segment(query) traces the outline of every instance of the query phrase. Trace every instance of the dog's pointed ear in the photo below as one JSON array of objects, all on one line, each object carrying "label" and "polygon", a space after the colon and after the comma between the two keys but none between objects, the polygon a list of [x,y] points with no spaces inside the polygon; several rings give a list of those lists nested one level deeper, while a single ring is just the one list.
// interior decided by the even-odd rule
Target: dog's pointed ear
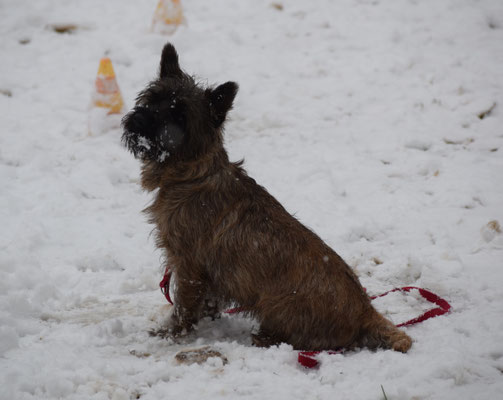
[{"label": "dog's pointed ear", "polygon": [[161,57],[159,75],[161,79],[171,76],[182,76],[182,71],[179,66],[178,55],[174,47],[171,43],[168,43],[164,46]]},{"label": "dog's pointed ear", "polygon": [[227,112],[232,108],[233,102],[238,90],[238,85],[234,82],[227,82],[214,89],[209,91],[209,102],[212,121],[215,127],[219,127],[225,120]]}]

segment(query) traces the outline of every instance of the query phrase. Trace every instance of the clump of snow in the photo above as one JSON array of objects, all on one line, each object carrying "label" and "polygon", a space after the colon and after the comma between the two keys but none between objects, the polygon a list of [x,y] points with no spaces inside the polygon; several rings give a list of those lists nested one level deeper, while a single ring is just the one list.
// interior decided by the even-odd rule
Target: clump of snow
[{"label": "clump of snow", "polygon": [[159,162],[164,162],[170,155],[171,154],[167,151],[162,151],[159,155],[157,159],[158,159]]},{"label": "clump of snow", "polygon": [[[88,0],[83,8],[73,2],[5,0],[2,5],[0,83],[0,224],[0,399],[137,399],[182,398],[381,399],[381,384],[389,399],[495,399],[503,392],[503,343],[501,339],[503,236],[499,227],[503,218],[503,157],[503,53],[503,3],[490,0],[318,1],[183,1],[186,22],[170,37],[149,30],[157,1]],[[161,49],[168,39],[177,47],[182,67],[213,84],[234,80],[241,85],[224,137],[232,160],[246,158],[246,170],[350,263],[371,295],[396,287],[410,285],[429,288],[451,303],[453,312],[406,329],[415,342],[409,353],[360,350],[336,355],[320,354],[320,368],[306,371],[296,363],[297,352],[285,344],[268,349],[253,348],[249,332],[257,330],[257,322],[240,315],[224,316],[218,321],[202,320],[195,333],[177,342],[148,334],[166,323],[172,310],[158,289],[162,255],[155,247],[150,226],[141,212],[152,198],[139,187],[140,165],[121,144],[120,115],[107,115],[108,109],[88,109],[98,62],[104,53],[112,59],[126,105],[134,103],[135,96],[157,73]],[[431,305],[412,293],[395,293],[375,301],[378,308],[397,323],[423,313]],[[215,358],[201,364],[178,365],[174,356],[181,350],[201,346],[216,348],[228,361],[227,365]]]},{"label": "clump of snow", "polygon": [[146,150],[151,150],[149,149],[153,146],[152,145],[150,141],[150,140],[142,136],[141,135],[138,139],[138,146],[140,146],[144,148]]}]

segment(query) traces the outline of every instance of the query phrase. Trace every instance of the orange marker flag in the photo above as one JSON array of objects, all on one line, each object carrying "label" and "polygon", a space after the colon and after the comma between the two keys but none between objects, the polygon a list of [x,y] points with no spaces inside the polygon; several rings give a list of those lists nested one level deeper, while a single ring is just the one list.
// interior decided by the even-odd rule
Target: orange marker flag
[{"label": "orange marker flag", "polygon": [[108,114],[119,114],[122,110],[124,104],[122,96],[116,80],[114,70],[110,59],[106,57],[101,59],[95,84],[95,91],[92,102],[95,107],[109,108]]},{"label": "orange marker flag", "polygon": [[183,12],[180,0],[160,0],[155,11],[153,19],[152,28],[155,32],[170,34],[174,33],[178,26],[184,22]]}]

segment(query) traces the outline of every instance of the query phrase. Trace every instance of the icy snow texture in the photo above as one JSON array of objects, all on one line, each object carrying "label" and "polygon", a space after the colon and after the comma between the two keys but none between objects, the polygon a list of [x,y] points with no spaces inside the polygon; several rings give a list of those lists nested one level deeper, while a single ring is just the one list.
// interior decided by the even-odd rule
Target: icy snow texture
[{"label": "icy snow texture", "polygon": [[[495,399],[503,394],[503,236],[487,223],[503,220],[503,4],[500,0],[284,1],[282,10],[267,1],[196,0],[183,2],[187,22],[169,39],[177,46],[183,67],[214,84],[235,79],[241,86],[226,131],[226,142],[233,161],[245,157],[248,171],[302,221],[316,231],[352,265],[371,294],[410,284],[429,288],[452,302],[454,312],[406,330],[416,340],[409,354],[365,350],[334,356],[322,355],[319,370],[305,371],[296,364],[296,353],[287,345],[265,350],[252,347],[248,334],[254,322],[234,315],[215,322],[203,321],[197,332],[181,344],[150,337],[147,330],[160,326],[170,311],[158,289],[160,252],[156,250],[142,211],[151,198],[139,190],[139,163],[121,146],[119,130],[88,136],[88,107],[100,56],[110,56],[128,109],[136,95],[155,74],[165,37],[148,31],[157,1],[113,0],[108,1],[4,0],[0,8],[0,128],[0,399],[6,399],[198,399],[381,399],[381,384],[389,399]],[[419,297],[396,294],[376,301],[376,306],[398,323],[429,307]],[[228,358],[229,364],[177,365],[173,357],[180,349],[210,344]],[[75,24],[73,33],[59,34],[50,29],[50,24]]]}]

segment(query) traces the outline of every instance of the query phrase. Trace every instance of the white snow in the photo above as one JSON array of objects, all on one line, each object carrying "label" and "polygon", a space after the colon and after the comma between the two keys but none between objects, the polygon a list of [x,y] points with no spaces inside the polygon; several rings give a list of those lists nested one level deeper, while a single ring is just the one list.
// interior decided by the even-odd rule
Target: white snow
[{"label": "white snow", "polygon": [[[0,399],[274,399],[383,399],[382,385],[388,399],[496,399],[503,391],[503,235],[498,225],[503,224],[503,2],[497,0],[399,0],[280,1],[182,0],[186,23],[169,37],[149,31],[157,0],[61,1],[4,0],[0,6],[0,184]],[[247,171],[304,223],[313,229],[353,266],[370,295],[408,284],[428,288],[452,303],[453,312],[406,329],[415,341],[409,353],[359,351],[336,355],[320,355],[320,368],[306,371],[296,363],[297,353],[288,345],[267,349],[252,348],[249,334],[255,323],[240,316],[226,316],[215,322],[205,321],[182,344],[149,336],[148,331],[161,326],[170,309],[158,288],[161,253],[155,249],[150,226],[141,211],[152,199],[139,188],[139,164],[120,144],[121,131],[110,124],[100,135],[88,135],[89,105],[100,57],[110,56],[128,110],[137,94],[156,73],[162,47],[168,39],[176,45],[183,68],[211,84],[234,80],[241,86],[226,128],[226,143],[233,161],[245,157]],[[376,306],[398,323],[423,312],[431,306],[415,294],[395,294],[376,300]],[[209,344],[228,358],[226,366],[216,360],[200,365],[178,365],[173,357],[179,350]],[[50,26],[74,23],[73,33],[59,34]]]}]

